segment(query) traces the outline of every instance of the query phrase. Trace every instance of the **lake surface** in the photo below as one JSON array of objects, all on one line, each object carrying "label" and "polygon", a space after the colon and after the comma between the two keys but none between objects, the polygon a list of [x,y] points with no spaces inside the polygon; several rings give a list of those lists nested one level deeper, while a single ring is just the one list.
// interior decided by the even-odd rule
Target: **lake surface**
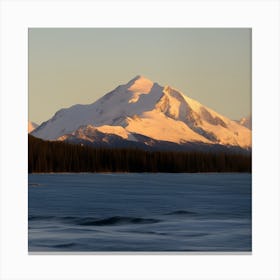
[{"label": "lake surface", "polygon": [[251,232],[251,174],[236,173],[232,174],[219,173],[179,174],[157,173],[124,173],[119,174],[29,174],[28,206],[29,210],[29,252],[163,252],[177,251],[221,252],[250,252],[252,239]]}]

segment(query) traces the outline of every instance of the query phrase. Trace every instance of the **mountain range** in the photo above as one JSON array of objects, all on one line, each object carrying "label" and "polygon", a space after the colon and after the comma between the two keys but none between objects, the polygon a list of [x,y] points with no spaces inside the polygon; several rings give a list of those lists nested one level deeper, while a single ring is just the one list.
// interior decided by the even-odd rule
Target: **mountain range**
[{"label": "mountain range", "polygon": [[162,86],[142,76],[137,76],[127,83],[119,86],[91,104],[85,105],[79,104],[57,111],[54,116],[30,132],[33,136],[46,140],[55,140],[97,146],[124,147],[135,147],[163,149],[199,149],[220,148],[233,149],[237,148],[251,150],[251,130],[241,124],[226,117],[203,105],[197,101],[187,96],[183,92],[168,85]]}]

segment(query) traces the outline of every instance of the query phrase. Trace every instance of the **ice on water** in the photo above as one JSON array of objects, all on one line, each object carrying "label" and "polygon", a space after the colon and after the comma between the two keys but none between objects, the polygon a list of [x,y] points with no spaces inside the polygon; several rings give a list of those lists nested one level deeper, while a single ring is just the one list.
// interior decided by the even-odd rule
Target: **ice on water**
[{"label": "ice on water", "polygon": [[148,252],[163,251],[219,251],[223,252],[240,251],[251,251],[251,174],[222,174],[217,173],[209,174],[193,174],[129,173],[127,174],[35,174],[29,175],[29,251],[96,251],[130,251],[134,252],[143,251]]}]

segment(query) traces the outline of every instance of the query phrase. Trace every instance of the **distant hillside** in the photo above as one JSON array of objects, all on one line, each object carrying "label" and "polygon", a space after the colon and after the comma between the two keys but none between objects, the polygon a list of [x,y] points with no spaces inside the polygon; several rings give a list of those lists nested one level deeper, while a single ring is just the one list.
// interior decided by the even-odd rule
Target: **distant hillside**
[{"label": "distant hillside", "polygon": [[60,141],[47,141],[36,138],[28,134],[28,173],[39,172],[171,172],[251,172],[251,156],[249,153],[245,154],[218,152],[186,152],[164,151],[149,151],[136,148],[122,148],[116,149],[100,147],[96,148],[75,144],[71,144]]},{"label": "distant hillside", "polygon": [[35,122],[28,121],[28,133],[30,133],[38,127],[38,124],[34,123]]}]

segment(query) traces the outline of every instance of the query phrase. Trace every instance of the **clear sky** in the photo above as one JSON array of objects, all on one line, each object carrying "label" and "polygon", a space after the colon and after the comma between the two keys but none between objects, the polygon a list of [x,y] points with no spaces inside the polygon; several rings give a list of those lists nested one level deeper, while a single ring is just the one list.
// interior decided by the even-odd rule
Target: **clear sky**
[{"label": "clear sky", "polygon": [[208,28],[200,29],[180,28],[176,29],[136,28],[84,28],[31,28],[29,32],[28,60],[29,66],[29,119],[39,124],[53,116],[57,110],[77,104],[90,104],[119,85],[126,83],[137,75],[142,75],[162,85],[169,85],[180,90],[190,97],[232,119],[239,119],[244,116],[251,114],[251,30],[243,28],[225,29]]}]

